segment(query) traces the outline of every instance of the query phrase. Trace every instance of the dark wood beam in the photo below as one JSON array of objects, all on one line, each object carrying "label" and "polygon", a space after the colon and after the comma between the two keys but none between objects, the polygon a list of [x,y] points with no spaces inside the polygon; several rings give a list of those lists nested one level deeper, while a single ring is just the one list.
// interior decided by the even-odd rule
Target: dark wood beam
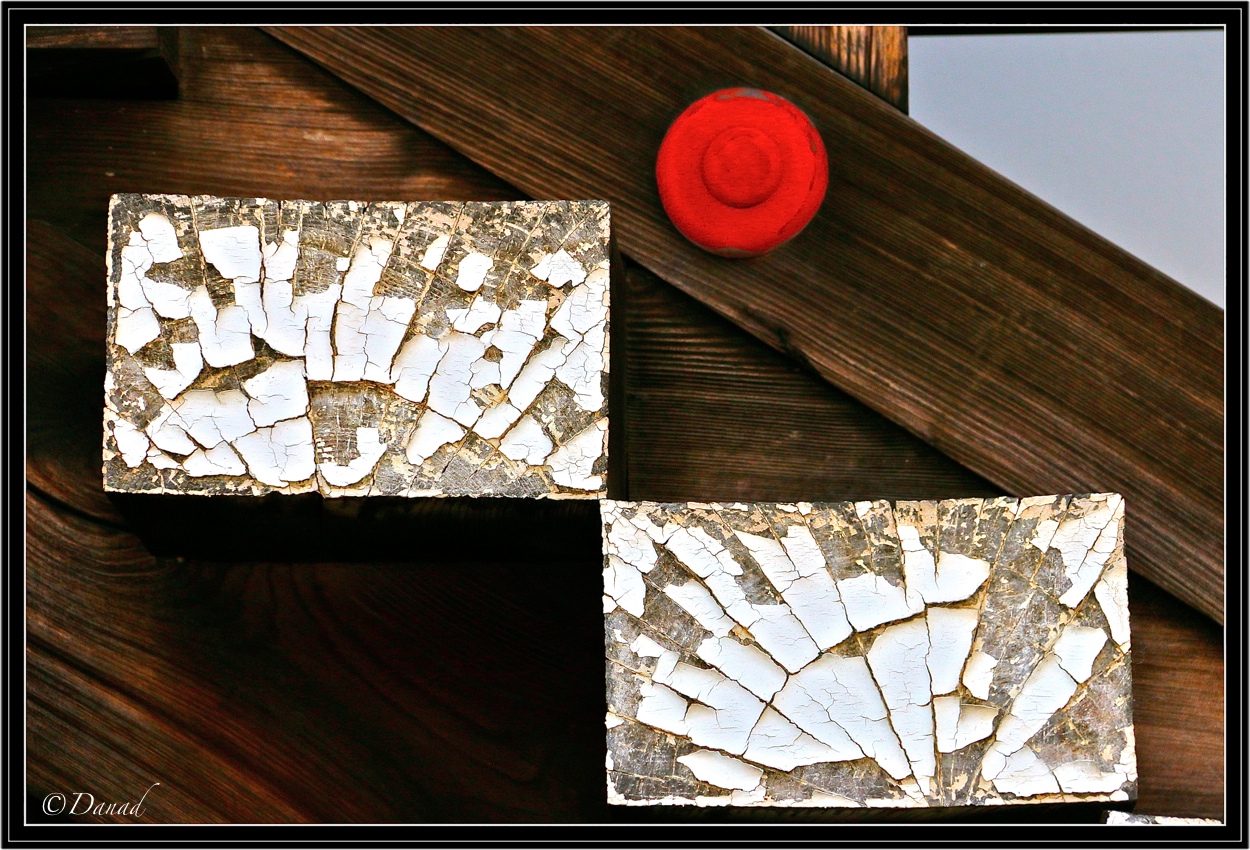
[{"label": "dark wood beam", "polygon": [[[272,33],[393,110],[529,193],[547,197],[599,197],[611,200],[620,247],[643,265],[1012,493],[1119,491],[1127,497],[1131,565],[1181,598],[1223,621],[1223,311],[1017,187],[770,32],[757,28],[412,28],[272,28]],[[733,84],[765,88],[792,100],[813,118],[829,150],[831,185],[823,209],[803,234],[771,255],[745,262],[714,257],[684,241],[664,216],[653,180],[654,154],[669,123],[691,100]]]}]

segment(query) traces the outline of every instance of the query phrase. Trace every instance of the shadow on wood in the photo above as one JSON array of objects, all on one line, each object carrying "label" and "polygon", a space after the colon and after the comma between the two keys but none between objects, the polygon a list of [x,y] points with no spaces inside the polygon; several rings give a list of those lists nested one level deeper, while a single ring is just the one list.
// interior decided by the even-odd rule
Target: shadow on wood
[{"label": "shadow on wood", "polygon": [[178,97],[178,84],[173,63],[177,50],[175,28],[150,26],[87,27],[78,26],[34,26],[26,30],[27,97],[132,100],[170,99]]},{"label": "shadow on wood", "polygon": [[500,561],[532,565],[556,559],[595,566],[602,557],[597,500],[549,500],[485,498],[422,498],[378,497],[326,499],[318,494],[246,496],[182,496],[110,493],[109,498],[152,555],[208,560],[302,562],[402,562],[417,565],[462,561]]}]

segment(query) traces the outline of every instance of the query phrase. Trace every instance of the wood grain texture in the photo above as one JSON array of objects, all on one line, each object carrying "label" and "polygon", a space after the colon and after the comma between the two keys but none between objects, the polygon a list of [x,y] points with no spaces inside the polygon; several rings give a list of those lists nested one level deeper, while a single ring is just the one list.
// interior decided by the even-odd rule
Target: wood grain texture
[{"label": "wood grain texture", "polygon": [[[33,101],[30,105],[29,208],[50,221],[27,227],[28,433],[28,776],[32,800],[59,789],[96,787],[124,798],[157,781],[144,822],[600,822],[653,819],[652,812],[614,813],[604,804],[599,551],[539,573],[484,559],[358,563],[214,562],[152,557],[100,490],[98,413],[102,404],[105,219],[109,194],[120,191],[165,191],[267,196],[521,198],[523,194],[274,42],[251,29],[185,29],[184,99],[157,102]],[[991,494],[995,488],[651,274],[629,273],[630,332],[631,491],[639,498],[691,498],[712,490],[758,499],[793,498],[797,487],[837,499],[870,492],[896,498]],[[1220,634],[1214,626],[1136,576],[1131,581],[1136,683],[1142,809],[1166,814],[1220,816],[1223,804]],[[782,813],[778,821],[815,820],[809,813]]]},{"label": "wood grain texture", "polygon": [[[395,111],[529,193],[561,197],[603,196],[613,203],[616,237],[627,255],[1011,493],[1122,492],[1129,506],[1130,564],[1215,620],[1223,620],[1223,311],[995,174],[768,31],[750,28],[272,28],[273,33]],[[775,92],[804,108],[821,132],[830,156],[832,184],[823,209],[801,235],[770,255],[745,262],[711,256],[683,240],[663,214],[653,179],[654,153],[671,119],[700,94],[745,82]]]},{"label": "wood grain texture", "polygon": [[1002,491],[773,349],[632,262],[626,274],[626,298],[630,308],[624,364],[629,410],[630,498],[656,501],[821,500],[950,498],[999,495]]},{"label": "wood grain texture", "polygon": [[[46,497],[100,521],[118,523],[122,517],[103,492],[101,477],[99,414],[103,404],[105,303],[99,286],[105,275],[103,251],[93,252],[45,221],[31,220],[26,227],[26,266],[28,387],[26,474],[28,484],[37,487]],[[66,303],[78,304],[78,309],[63,310]]]},{"label": "wood grain texture", "polygon": [[105,250],[108,197],[117,192],[159,192],[281,198],[452,198],[462,200],[522,200],[527,196],[365,98],[346,95],[343,84],[253,29],[184,28],[179,42],[179,98],[171,101],[64,100],[30,112],[29,121],[29,216],[53,222],[103,257]]},{"label": "wood grain texture", "polygon": [[1160,805],[1168,810],[1160,814],[1178,815],[1189,810],[1207,812],[1204,816],[1225,819],[1222,778],[1216,791],[1216,779],[1225,769],[1224,661],[1223,634],[1211,621],[1191,609],[1183,609],[1153,585],[1131,576],[1128,586],[1133,637],[1134,720],[1138,730],[1139,811],[1154,813]]},{"label": "wood grain texture", "polygon": [[53,48],[133,50],[154,49],[160,47],[159,33],[161,29],[156,26],[55,26],[27,26],[25,33],[25,46],[29,49],[42,49]]},{"label": "wood grain texture", "polygon": [[907,28],[898,26],[773,26],[772,30],[859,85],[906,113],[908,109],[908,85]]},{"label": "wood grain texture", "polygon": [[508,562],[370,564],[222,564],[152,559],[133,535],[52,509],[32,494],[27,501],[30,671],[28,698],[29,781],[38,789],[99,789],[98,794],[136,795],[155,780],[163,783],[150,797],[146,822],[539,822],[593,819],[602,791],[600,650],[597,641],[569,642],[569,634],[597,635],[599,611],[576,600],[596,600],[600,576],[581,567],[598,559],[597,546],[548,565],[541,578]]}]

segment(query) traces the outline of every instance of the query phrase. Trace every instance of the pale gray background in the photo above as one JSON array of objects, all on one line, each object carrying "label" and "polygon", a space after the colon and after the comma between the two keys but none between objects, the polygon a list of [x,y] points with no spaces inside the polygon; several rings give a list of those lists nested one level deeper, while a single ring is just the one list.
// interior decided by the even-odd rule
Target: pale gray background
[{"label": "pale gray background", "polygon": [[1220,30],[1006,35],[927,35],[908,38],[910,115],[948,141],[1108,239],[1221,306],[1225,305],[1224,31]]}]

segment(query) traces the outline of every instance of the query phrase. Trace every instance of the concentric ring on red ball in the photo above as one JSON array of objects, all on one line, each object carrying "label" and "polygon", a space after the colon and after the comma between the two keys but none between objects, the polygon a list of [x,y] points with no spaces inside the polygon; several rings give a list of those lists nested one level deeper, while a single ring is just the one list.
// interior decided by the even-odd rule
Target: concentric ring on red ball
[{"label": "concentric ring on red ball", "polygon": [[827,189],[828,165],[822,140],[806,114],[778,95],[753,89],[726,89],[697,100],[676,119],[661,144],[656,165],[657,182],[664,209],[680,232],[694,243],[710,251],[730,256],[752,256],[774,249],[798,234],[817,212]]},{"label": "concentric ring on red ball", "polygon": [[736,208],[745,208],[757,205],[773,195],[781,182],[783,171],[779,146],[766,132],[750,127],[734,127],[724,131],[714,139],[705,150],[701,160],[701,175],[705,186],[711,195],[723,203]]}]

